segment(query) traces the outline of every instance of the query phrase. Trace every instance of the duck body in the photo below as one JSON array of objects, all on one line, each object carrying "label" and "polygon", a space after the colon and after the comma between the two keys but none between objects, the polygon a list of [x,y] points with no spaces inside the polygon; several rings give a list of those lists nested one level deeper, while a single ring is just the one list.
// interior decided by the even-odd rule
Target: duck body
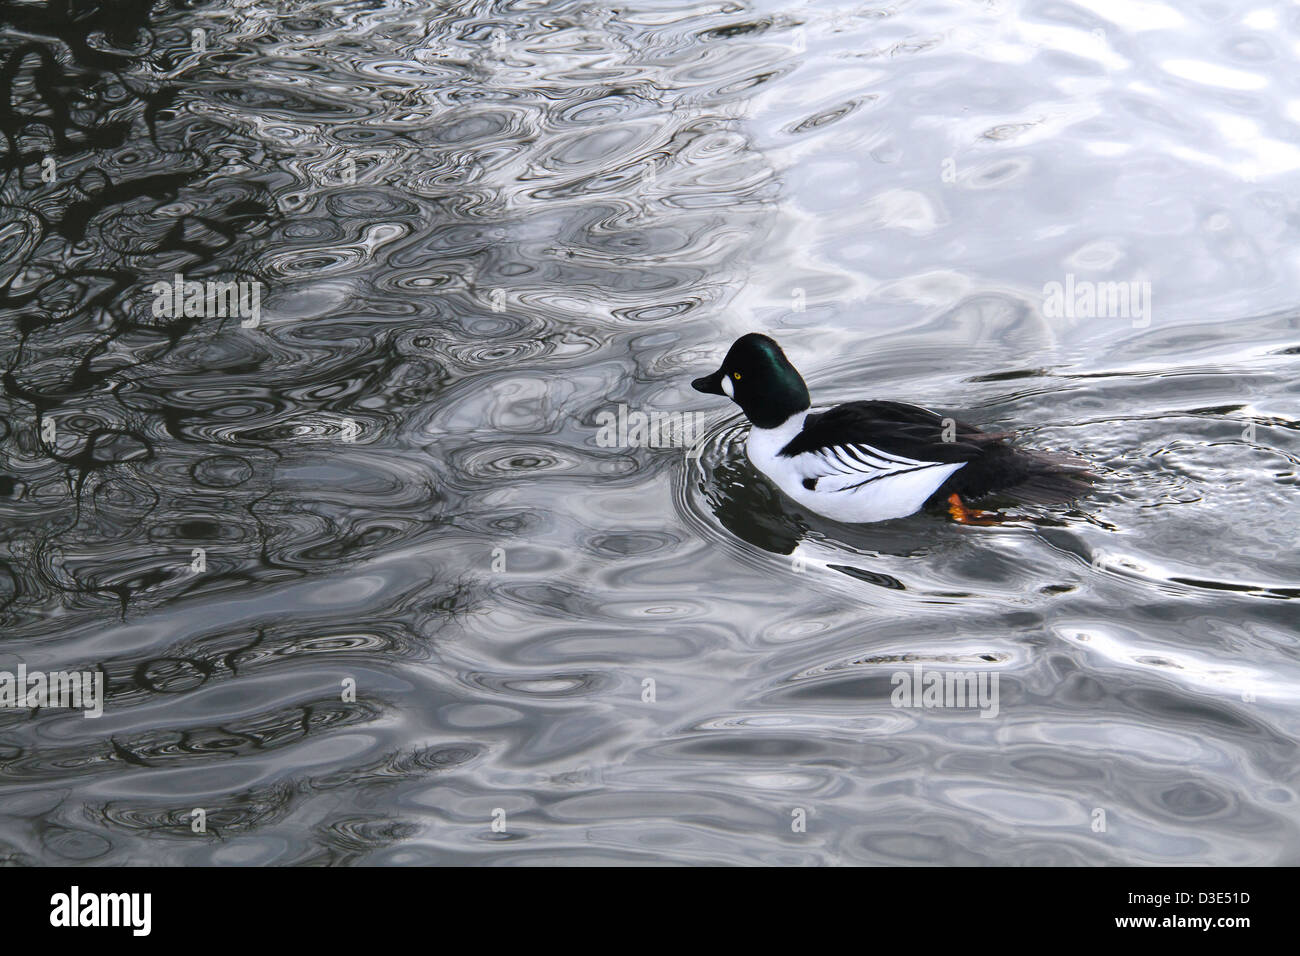
[{"label": "duck body", "polygon": [[752,333],[736,341],[719,371],[691,383],[699,391],[725,395],[741,406],[752,425],[745,449],[752,464],[797,504],[837,522],[865,523],[905,517],[932,503],[949,501],[953,507],[994,494],[1042,504],[1068,500],[1088,490],[1093,477],[1081,463],[1017,447],[1006,434],[984,432],[970,424],[917,406],[891,401],[856,401],[813,412],[804,382],[772,339]]}]

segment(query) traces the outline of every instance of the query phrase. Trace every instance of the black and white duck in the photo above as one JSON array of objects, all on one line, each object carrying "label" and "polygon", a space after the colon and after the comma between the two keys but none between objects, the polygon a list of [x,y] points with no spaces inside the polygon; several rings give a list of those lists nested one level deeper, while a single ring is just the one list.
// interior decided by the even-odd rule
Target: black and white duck
[{"label": "black and white duck", "polygon": [[855,401],[813,412],[807,385],[777,343],[765,335],[750,332],[735,341],[719,369],[691,382],[696,391],[727,396],[740,407],[752,425],[745,449],[752,464],[796,503],[831,520],[849,523],[876,522],[910,515],[933,503],[944,504],[955,521],[974,524],[989,523],[970,503],[993,495],[1036,505],[1067,502],[1089,491],[1096,477],[1083,462],[1017,446],[1006,433],[987,433],[967,423],[917,406],[891,401]]}]

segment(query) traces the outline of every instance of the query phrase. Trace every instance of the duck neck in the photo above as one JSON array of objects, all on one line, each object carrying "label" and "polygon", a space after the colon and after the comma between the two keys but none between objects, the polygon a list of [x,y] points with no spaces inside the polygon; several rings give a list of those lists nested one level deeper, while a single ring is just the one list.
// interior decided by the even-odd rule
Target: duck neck
[{"label": "duck neck", "polygon": [[807,389],[797,372],[790,368],[785,378],[774,382],[759,394],[741,402],[742,409],[753,426],[765,429],[780,428],[796,416],[802,419],[810,407],[810,397]]},{"label": "duck neck", "polygon": [[809,409],[805,408],[791,414],[781,422],[771,425],[765,426],[751,419],[752,429],[762,431],[765,437],[773,441],[779,441],[782,445],[791,440],[802,431]]}]

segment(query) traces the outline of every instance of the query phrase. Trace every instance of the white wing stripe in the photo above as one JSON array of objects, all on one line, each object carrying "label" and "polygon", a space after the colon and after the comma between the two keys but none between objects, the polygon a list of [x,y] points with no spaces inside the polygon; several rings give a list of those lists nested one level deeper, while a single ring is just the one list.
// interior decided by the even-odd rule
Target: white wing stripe
[{"label": "white wing stripe", "polygon": [[847,448],[837,446],[831,449],[836,458],[846,466],[850,471],[859,472],[863,470],[862,463],[855,459]]},{"label": "white wing stripe", "polygon": [[827,471],[831,473],[845,475],[854,475],[860,473],[861,469],[846,461],[837,454],[837,449],[832,448],[819,451],[816,456],[822,463]]},{"label": "white wing stripe", "polygon": [[821,448],[795,457],[803,479],[815,479],[815,484],[826,480],[828,492],[853,492],[882,479],[897,477],[932,468],[947,467],[955,470],[960,464],[945,465],[939,462],[929,462],[891,455],[868,445],[858,444],[847,444]]},{"label": "white wing stripe", "polygon": [[880,472],[855,484],[842,487],[834,490],[851,492],[878,480],[895,478],[937,467],[953,467],[942,463],[924,463],[913,467],[904,467],[888,471]]},{"label": "white wing stripe", "polygon": [[847,447],[849,451],[870,468],[888,468],[900,463],[887,458],[868,446],[851,445]]},{"label": "white wing stripe", "polygon": [[928,464],[928,462],[885,452],[870,446],[858,444],[850,446],[869,455],[887,462],[904,465],[913,465]]},{"label": "white wing stripe", "polygon": [[820,449],[814,454],[834,470],[843,473],[844,469],[857,473],[869,473],[883,470],[887,471],[933,464],[929,462],[889,455],[869,446],[853,444]]}]

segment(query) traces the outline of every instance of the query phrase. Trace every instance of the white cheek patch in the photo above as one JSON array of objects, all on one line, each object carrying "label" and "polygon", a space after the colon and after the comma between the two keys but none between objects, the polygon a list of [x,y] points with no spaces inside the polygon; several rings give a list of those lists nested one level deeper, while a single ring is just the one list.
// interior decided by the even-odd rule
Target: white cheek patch
[{"label": "white cheek patch", "polygon": [[728,398],[734,398],[734,387],[729,375],[724,375],[721,382],[721,386],[723,391]]}]

